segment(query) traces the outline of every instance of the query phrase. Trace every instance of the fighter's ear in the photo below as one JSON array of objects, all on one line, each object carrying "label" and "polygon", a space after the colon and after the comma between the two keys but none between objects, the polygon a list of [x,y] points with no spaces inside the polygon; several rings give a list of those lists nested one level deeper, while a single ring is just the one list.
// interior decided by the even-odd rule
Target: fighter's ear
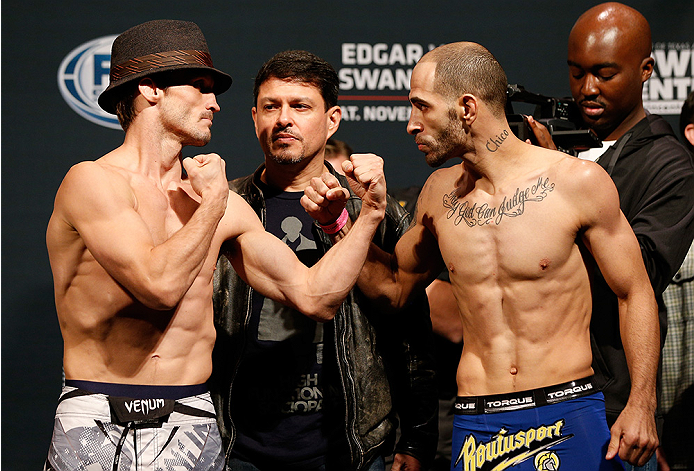
[{"label": "fighter's ear", "polygon": [[152,104],[154,104],[158,101],[161,96],[162,89],[158,87],[156,83],[150,78],[146,77],[139,81],[138,85],[138,89],[140,93],[146,100]]},{"label": "fighter's ear", "polygon": [[335,105],[327,111],[328,127],[328,137],[332,136],[336,132],[339,127],[341,121],[342,113],[340,106]]},{"label": "fighter's ear", "polygon": [[479,105],[477,97],[471,94],[465,94],[460,96],[457,103],[459,112],[459,118],[463,121],[468,125],[472,124],[476,118],[478,111],[478,105]]},{"label": "fighter's ear", "polygon": [[654,58],[650,56],[642,60],[641,65],[641,75],[642,83],[646,82],[651,76],[653,72],[654,68]]},{"label": "fighter's ear", "polygon": [[257,107],[255,106],[254,105],[251,109],[252,117],[254,124],[255,132],[257,137],[259,138],[259,134],[257,122]]},{"label": "fighter's ear", "polygon": [[684,132],[684,136],[694,147],[694,124],[690,123],[685,127]]}]

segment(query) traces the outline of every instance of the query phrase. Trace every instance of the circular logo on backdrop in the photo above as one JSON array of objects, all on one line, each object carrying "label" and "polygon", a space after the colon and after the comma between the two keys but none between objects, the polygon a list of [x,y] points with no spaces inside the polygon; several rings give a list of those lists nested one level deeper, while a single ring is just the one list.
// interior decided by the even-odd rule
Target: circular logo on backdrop
[{"label": "circular logo on backdrop", "polygon": [[82,117],[94,123],[113,129],[122,129],[115,115],[106,112],[99,107],[97,100],[101,92],[108,86],[111,51],[111,46],[117,35],[112,35],[98,38],[80,45],[69,53],[62,61],[58,73],[58,83],[61,94],[70,107]]}]

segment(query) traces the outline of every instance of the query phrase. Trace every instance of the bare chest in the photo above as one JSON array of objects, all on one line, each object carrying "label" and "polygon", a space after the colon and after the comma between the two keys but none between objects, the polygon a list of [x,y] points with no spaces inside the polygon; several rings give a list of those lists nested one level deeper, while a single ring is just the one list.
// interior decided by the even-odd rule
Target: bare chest
[{"label": "bare chest", "polygon": [[457,196],[455,190],[440,195],[440,203],[433,205],[431,222],[437,235],[442,256],[451,274],[462,274],[467,281],[482,280],[492,277],[496,279],[525,280],[547,276],[564,265],[576,251],[575,242],[577,226],[570,209],[562,198],[560,189],[549,178],[541,177],[529,183],[499,191],[493,195],[477,191],[471,192],[464,196]]},{"label": "bare chest", "polygon": [[186,189],[179,187],[164,190],[148,185],[133,185],[136,199],[136,210],[149,230],[155,245],[161,244],[170,238],[188,222],[199,205],[198,201],[191,196]]}]

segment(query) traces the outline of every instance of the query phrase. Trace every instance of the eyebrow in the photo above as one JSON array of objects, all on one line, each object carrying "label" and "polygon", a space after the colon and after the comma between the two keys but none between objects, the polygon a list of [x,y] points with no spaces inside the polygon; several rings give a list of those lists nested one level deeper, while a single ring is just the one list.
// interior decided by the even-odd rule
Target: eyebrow
[{"label": "eyebrow", "polygon": [[[605,63],[593,64],[593,65],[588,68],[590,69],[616,68],[619,67],[617,63],[613,62],[603,62]],[[579,64],[570,60],[567,60],[567,65],[579,68],[584,68]]]},{"label": "eyebrow", "polygon": [[[307,96],[294,96],[292,97],[286,98],[286,102],[287,101],[291,103],[302,102],[314,103],[314,100]],[[273,96],[268,96],[270,95],[262,97],[261,95],[258,99],[259,101],[263,100],[268,101],[282,101],[285,97]]]}]

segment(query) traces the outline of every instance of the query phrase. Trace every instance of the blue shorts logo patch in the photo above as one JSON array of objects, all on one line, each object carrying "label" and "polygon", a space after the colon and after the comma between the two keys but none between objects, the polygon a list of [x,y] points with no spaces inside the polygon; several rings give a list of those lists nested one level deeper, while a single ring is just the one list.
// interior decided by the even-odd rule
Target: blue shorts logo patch
[{"label": "blue shorts logo patch", "polygon": [[115,115],[106,112],[99,107],[97,100],[101,92],[108,86],[111,51],[111,46],[117,35],[111,35],[98,38],[80,45],[69,53],[62,61],[58,73],[58,83],[61,94],[69,106],[82,117],[94,123],[113,129],[122,129]]},{"label": "blue shorts logo patch", "polygon": [[545,451],[540,453],[535,457],[534,463],[536,471],[555,471],[559,470],[560,465],[560,461],[558,456],[555,452],[551,451]]}]

